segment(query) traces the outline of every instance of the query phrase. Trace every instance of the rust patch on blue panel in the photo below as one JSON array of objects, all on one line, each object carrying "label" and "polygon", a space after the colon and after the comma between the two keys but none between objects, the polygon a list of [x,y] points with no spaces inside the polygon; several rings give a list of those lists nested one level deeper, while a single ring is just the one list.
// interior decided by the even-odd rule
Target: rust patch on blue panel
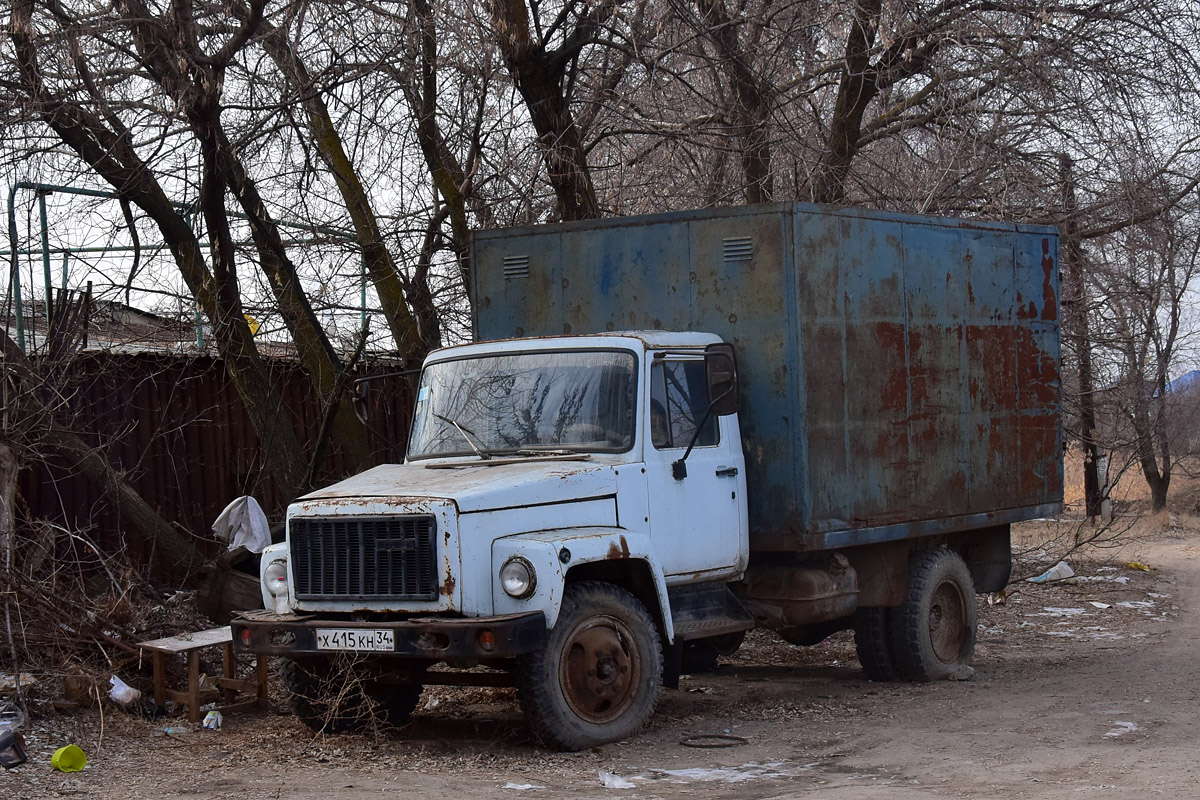
[{"label": "rust patch on blue panel", "polygon": [[906,333],[904,324],[895,322],[880,322],[875,325],[875,336],[879,346],[878,359],[879,374],[885,376],[881,382],[880,398],[882,410],[904,413],[908,411],[908,373],[905,355],[906,347]]},{"label": "rust patch on blue panel", "polygon": [[1042,255],[1041,264],[1044,276],[1043,283],[1043,303],[1042,320],[1057,320],[1058,316],[1057,305],[1057,297],[1055,289],[1054,278],[1055,263],[1049,252],[1050,242],[1048,238],[1043,238],[1041,243],[1042,247]]}]

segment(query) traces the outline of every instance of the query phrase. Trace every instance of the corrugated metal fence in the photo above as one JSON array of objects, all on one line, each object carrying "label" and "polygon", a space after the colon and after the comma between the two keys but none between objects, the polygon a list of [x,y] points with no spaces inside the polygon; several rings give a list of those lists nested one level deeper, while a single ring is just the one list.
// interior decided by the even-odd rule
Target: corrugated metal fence
[{"label": "corrugated metal fence", "polygon": [[[243,494],[254,495],[274,524],[281,522],[289,498],[283,497],[263,467],[272,454],[262,450],[238,395],[220,360],[209,356],[183,357],[160,354],[86,353],[71,364],[71,404],[75,417],[72,427],[105,452],[110,462],[125,472],[133,485],[164,517],[195,538],[200,550],[212,556],[223,546],[213,540],[210,524],[229,501]],[[125,551],[134,563],[148,563],[154,555],[126,532],[118,513],[88,481],[56,462],[34,463],[22,473],[19,486],[27,517],[51,521],[77,531],[85,531],[106,552]],[[407,432],[411,397],[404,377],[390,377],[373,384],[371,430],[372,464],[401,459]],[[272,383],[303,444],[310,450],[317,439],[323,411],[308,378],[294,361],[276,360],[268,364]],[[349,473],[348,463],[336,446],[330,446],[315,483],[322,486]],[[389,373],[396,367],[386,364],[361,370],[361,375]]]}]

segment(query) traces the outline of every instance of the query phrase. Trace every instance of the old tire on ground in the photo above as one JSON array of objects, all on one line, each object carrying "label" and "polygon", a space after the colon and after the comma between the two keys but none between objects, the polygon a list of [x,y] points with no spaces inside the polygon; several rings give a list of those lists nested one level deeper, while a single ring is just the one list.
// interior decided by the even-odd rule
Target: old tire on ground
[{"label": "old tire on ground", "polygon": [[539,739],[551,747],[575,751],[626,738],[641,728],[654,711],[660,689],[662,661],[659,638],[655,624],[644,606],[627,590],[604,582],[583,582],[567,585],[558,619],[543,648],[521,658],[518,671],[519,696],[522,709]]},{"label": "old tire on ground", "polygon": [[891,610],[888,621],[893,661],[899,677],[915,681],[931,681],[963,676],[967,672],[976,639],[977,608],[972,578],[966,565],[958,554],[945,547],[914,555],[910,561],[906,596],[901,605]]},{"label": "old tire on ground", "polygon": [[387,684],[356,675],[351,666],[343,669],[336,664],[321,660],[297,660],[281,659],[277,672],[290,693],[293,711],[306,726],[317,732],[338,733],[360,730],[373,723],[398,726],[406,722],[419,701],[423,686],[416,684]]},{"label": "old tire on ground", "polygon": [[697,674],[714,671],[718,665],[719,656],[730,656],[737,652],[745,638],[745,630],[737,632],[693,640],[684,643],[682,654],[681,673],[686,674]]},{"label": "old tire on ground", "polygon": [[854,635],[857,654],[864,673],[869,680],[879,682],[895,681],[898,676],[891,650],[888,621],[890,609],[883,607],[860,607],[856,612],[854,618]]}]

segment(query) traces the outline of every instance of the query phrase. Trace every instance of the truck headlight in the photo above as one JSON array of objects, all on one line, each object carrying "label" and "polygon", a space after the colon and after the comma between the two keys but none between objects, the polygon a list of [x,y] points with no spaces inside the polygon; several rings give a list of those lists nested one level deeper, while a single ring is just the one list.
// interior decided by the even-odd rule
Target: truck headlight
[{"label": "truck headlight", "polygon": [[271,561],[262,572],[263,582],[268,592],[274,597],[286,596],[288,591],[287,563],[284,559]]},{"label": "truck headlight", "polygon": [[532,565],[522,557],[514,556],[504,563],[500,570],[499,574],[501,585],[506,594],[516,599],[520,599],[530,596],[534,591],[536,584],[536,576]]}]

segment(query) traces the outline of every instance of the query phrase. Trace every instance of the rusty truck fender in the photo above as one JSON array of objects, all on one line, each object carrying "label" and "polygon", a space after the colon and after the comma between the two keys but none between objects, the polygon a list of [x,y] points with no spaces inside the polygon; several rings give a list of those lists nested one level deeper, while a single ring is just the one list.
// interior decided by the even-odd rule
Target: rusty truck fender
[{"label": "rusty truck fender", "polygon": [[[513,614],[540,611],[544,614],[548,629],[553,627],[560,611],[567,574],[574,568],[614,561],[643,562],[653,584],[656,608],[647,601],[647,609],[662,620],[663,634],[667,643],[674,643],[674,631],[664,572],[648,535],[621,529],[602,527],[582,527],[522,533],[494,540],[492,547],[493,605],[495,614]],[[498,578],[501,568],[512,558],[522,558],[534,570],[536,585],[528,596],[520,599],[511,597],[505,593]]]}]

